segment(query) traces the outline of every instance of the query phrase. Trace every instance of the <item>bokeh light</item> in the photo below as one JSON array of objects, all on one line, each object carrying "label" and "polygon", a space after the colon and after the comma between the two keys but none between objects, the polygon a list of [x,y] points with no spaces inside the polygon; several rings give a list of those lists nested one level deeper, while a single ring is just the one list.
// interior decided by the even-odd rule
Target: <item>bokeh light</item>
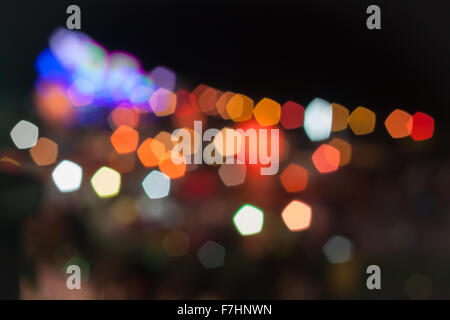
[{"label": "bokeh light", "polygon": [[[181,154],[172,150],[165,153],[160,160],[158,165],[160,170],[165,174],[171,179],[175,179],[180,178],[184,176],[186,171],[186,161],[185,157]],[[175,162],[174,159],[179,159],[178,163]]]},{"label": "bokeh light", "polygon": [[230,99],[226,105],[226,110],[229,116],[233,121],[238,122],[249,120],[252,118],[253,109],[254,103],[252,99],[242,94],[236,94]]},{"label": "bokeh light", "polygon": [[330,103],[324,100],[319,98],[314,98],[308,105],[305,110],[304,117],[304,129],[306,134],[311,141],[319,141],[324,140],[329,138],[331,130],[332,124],[332,107]]},{"label": "bokeh light", "polygon": [[223,265],[225,258],[225,248],[221,245],[217,243],[212,241],[208,241],[198,250],[197,255],[202,265],[207,269],[217,268]]},{"label": "bokeh light", "polygon": [[142,183],[143,188],[145,192],[150,199],[157,199],[165,197],[169,194],[170,188],[170,178],[165,174],[157,170],[154,170],[148,174],[145,178]]},{"label": "bokeh light", "polygon": [[219,175],[224,184],[229,187],[234,186],[240,185],[244,183],[246,176],[246,165],[244,164],[222,164],[219,170],[218,169]]},{"label": "bokeh light", "polygon": [[351,129],[355,135],[364,135],[372,133],[374,131],[376,119],[376,116],[374,112],[364,107],[360,106],[354,110],[348,118],[348,122]]},{"label": "bokeh light", "polygon": [[327,241],[323,247],[323,251],[328,261],[333,264],[339,264],[344,263],[348,261],[352,258],[353,250],[353,246],[351,242],[346,238],[342,236],[338,235],[334,235]]},{"label": "bokeh light", "polygon": [[221,119],[227,120],[231,119],[231,118],[226,109],[226,107],[230,99],[235,95],[233,92],[228,91],[224,93],[223,93],[216,102],[216,107],[218,114],[223,118]]},{"label": "bokeh light", "polygon": [[121,125],[115,130],[110,139],[113,146],[117,153],[122,154],[130,153],[135,151],[138,145],[139,141],[139,136],[138,132],[134,129],[125,125]]},{"label": "bokeh light", "polygon": [[52,178],[56,186],[60,192],[65,193],[76,191],[80,188],[82,180],[82,168],[77,164],[69,160],[63,160],[56,166],[52,173]]},{"label": "bokeh light", "polygon": [[176,257],[186,255],[189,249],[189,235],[182,231],[178,230],[172,230],[164,236],[162,243],[164,248],[169,256]]},{"label": "bokeh light", "polygon": [[157,87],[163,88],[172,91],[175,89],[176,81],[176,77],[175,72],[166,67],[160,66],[158,66],[153,69],[150,73],[149,77]]},{"label": "bokeh light", "polygon": [[407,124],[408,130],[413,140],[420,141],[429,139],[433,136],[434,130],[434,119],[430,116],[424,113],[420,112],[416,112],[408,122]]},{"label": "bokeh light", "polygon": [[287,101],[281,108],[281,113],[280,122],[283,127],[287,130],[295,129],[303,126],[304,118],[304,114],[305,110],[304,107],[297,103],[291,101]]},{"label": "bokeh light", "polygon": [[18,149],[27,149],[31,148],[35,146],[38,140],[39,131],[38,127],[30,122],[22,120],[16,124],[13,128],[10,133],[11,139]]},{"label": "bokeh light", "polygon": [[94,98],[95,92],[95,86],[90,82],[83,79],[78,79],[73,82],[73,84],[68,88],[67,95],[73,105],[78,107],[85,106],[91,104]]},{"label": "bokeh light", "polygon": [[344,106],[341,105],[337,103],[332,103],[332,126],[331,131],[334,132],[341,131],[346,129],[348,125],[349,110]]},{"label": "bokeh light", "polygon": [[340,138],[334,138],[328,142],[328,146],[329,145],[339,150],[340,154],[340,159],[339,164],[340,166],[344,166],[350,163],[352,155],[352,147],[349,142],[346,141]]},{"label": "bokeh light", "polygon": [[115,196],[119,193],[121,185],[121,177],[120,173],[108,167],[104,166],[95,172],[91,179],[91,185],[97,195],[101,198],[106,198]]},{"label": "bokeh light", "polygon": [[334,147],[327,144],[321,144],[315,151],[312,156],[312,160],[314,165],[319,172],[323,174],[324,173],[330,173],[335,171],[339,168],[340,162],[340,153],[338,149]]},{"label": "bokeh light", "polygon": [[172,92],[163,88],[161,88],[154,92],[149,101],[150,106],[152,110],[156,115],[161,117],[170,115],[174,113],[176,108],[177,100],[177,96]]},{"label": "bokeh light", "polygon": [[142,164],[146,167],[153,167],[158,165],[166,150],[164,144],[157,140],[149,138],[142,142],[137,151],[138,157]]},{"label": "bokeh light", "polygon": [[281,110],[280,104],[273,100],[268,98],[263,98],[255,107],[253,111],[254,116],[256,120],[260,126],[272,126],[278,124],[279,120],[280,120]]},{"label": "bokeh light", "polygon": [[305,190],[307,186],[308,182],[308,171],[304,168],[296,164],[289,164],[283,171],[280,175],[280,180],[282,185],[286,192],[293,193],[299,192]]},{"label": "bokeh light", "polygon": [[239,209],[234,216],[233,219],[234,224],[239,233],[244,236],[248,236],[253,235],[259,233],[262,229],[264,221],[264,215],[262,211],[258,208],[252,205],[246,204]]},{"label": "bokeh light", "polygon": [[297,200],[293,200],[284,208],[281,215],[284,222],[290,231],[295,232],[304,230],[309,228],[311,223],[312,213],[311,207],[303,202]]},{"label": "bokeh light", "polygon": [[44,166],[49,165],[55,162],[57,158],[58,154],[58,145],[53,141],[47,138],[41,137],[37,142],[35,146],[30,149],[30,154],[34,162],[39,166]]},{"label": "bokeh light", "polygon": [[400,109],[396,109],[386,118],[385,122],[385,126],[387,130],[391,137],[396,139],[406,137],[410,135],[410,131],[408,127],[408,123],[411,118],[410,114]]}]

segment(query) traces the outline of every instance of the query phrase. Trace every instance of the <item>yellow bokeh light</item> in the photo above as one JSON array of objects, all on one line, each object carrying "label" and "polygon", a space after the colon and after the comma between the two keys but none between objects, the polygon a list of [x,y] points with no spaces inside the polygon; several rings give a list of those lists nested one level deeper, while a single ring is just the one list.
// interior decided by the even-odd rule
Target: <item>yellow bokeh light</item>
[{"label": "yellow bokeh light", "polygon": [[275,125],[279,122],[281,113],[281,108],[280,104],[271,99],[265,98],[258,103],[253,111],[255,118],[259,125],[264,126],[271,126]]},{"label": "yellow bokeh light", "polygon": [[115,196],[119,193],[121,184],[121,175],[116,171],[108,167],[104,166],[99,169],[93,176],[91,179],[91,184],[93,188],[97,195],[101,198],[106,198]]},{"label": "yellow bokeh light", "polygon": [[253,111],[253,107],[254,103],[252,99],[244,95],[240,94],[236,94],[229,100],[226,106],[226,110],[229,116],[232,120],[236,122],[240,122],[245,121],[251,119]]},{"label": "yellow bokeh light", "polygon": [[351,128],[355,135],[364,135],[369,134],[373,132],[375,127],[376,117],[375,113],[368,109],[360,106],[353,111],[348,119],[349,124]]},{"label": "yellow bokeh light", "polygon": [[348,124],[349,111],[346,107],[336,103],[332,103],[332,127],[331,131],[334,132],[341,131],[346,129]]}]

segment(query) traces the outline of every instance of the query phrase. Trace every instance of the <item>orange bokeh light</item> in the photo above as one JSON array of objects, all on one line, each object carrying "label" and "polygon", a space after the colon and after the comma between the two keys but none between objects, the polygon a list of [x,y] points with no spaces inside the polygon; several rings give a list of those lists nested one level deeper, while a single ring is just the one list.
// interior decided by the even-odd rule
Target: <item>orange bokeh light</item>
[{"label": "orange bokeh light", "polygon": [[134,129],[125,125],[121,125],[115,130],[110,139],[113,146],[117,153],[121,154],[130,153],[136,150],[139,140],[139,136],[138,132]]},{"label": "orange bokeh light", "polygon": [[291,201],[284,209],[282,213],[282,218],[284,222],[290,231],[295,232],[304,230],[309,228],[311,223],[312,213],[311,207],[303,202],[296,200]]},{"label": "orange bokeh light", "polygon": [[327,144],[323,144],[316,149],[312,156],[312,160],[317,170],[321,173],[330,173],[335,171],[339,168],[340,162],[340,153],[338,149],[334,147]]},{"label": "orange bokeh light", "polygon": [[150,167],[157,166],[166,151],[163,143],[152,138],[148,138],[140,145],[137,151],[138,157],[142,164],[146,167]]},{"label": "orange bokeh light", "polygon": [[385,126],[388,132],[392,138],[401,138],[406,137],[410,135],[410,130],[408,127],[408,123],[411,118],[410,114],[400,109],[396,109],[386,118],[385,122]]},{"label": "orange bokeh light", "polygon": [[40,137],[35,146],[30,149],[30,154],[34,162],[39,166],[44,166],[49,165],[55,162],[57,158],[58,152],[58,145],[51,140],[43,137]]},{"label": "orange bokeh light", "polygon": [[280,180],[283,187],[287,192],[292,193],[299,192],[305,190],[307,186],[308,180],[308,171],[302,167],[296,164],[291,164],[284,169],[280,176]]},{"label": "orange bokeh light", "polygon": [[185,157],[180,153],[181,154],[172,154],[176,151],[167,151],[163,156],[160,161],[158,165],[161,171],[162,172],[172,179],[181,178],[179,177],[185,176],[184,175],[186,171],[186,163],[185,159],[179,163],[175,163],[172,159],[176,157],[183,158]]}]

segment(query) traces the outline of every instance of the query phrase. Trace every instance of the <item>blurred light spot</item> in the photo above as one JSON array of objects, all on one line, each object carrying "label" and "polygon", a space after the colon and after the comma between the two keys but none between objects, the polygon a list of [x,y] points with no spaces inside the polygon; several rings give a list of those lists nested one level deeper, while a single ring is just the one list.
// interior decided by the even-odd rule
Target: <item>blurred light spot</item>
[{"label": "blurred light spot", "polygon": [[176,83],[176,76],[174,72],[168,68],[162,66],[158,66],[153,69],[150,73],[149,77],[157,87],[163,88],[171,91],[174,90]]},{"label": "blurred light spot", "polygon": [[352,148],[350,144],[346,141],[340,138],[333,138],[332,140],[328,142],[328,146],[329,145],[339,150],[340,154],[340,158],[339,165],[342,166],[349,164],[352,156]]},{"label": "blurred light spot", "polygon": [[335,235],[328,240],[323,247],[323,251],[328,261],[333,264],[337,264],[344,263],[351,259],[352,255],[353,247],[351,242],[346,238],[341,236]]},{"label": "blurred light spot", "polygon": [[122,174],[131,172],[135,169],[136,155],[133,153],[123,154],[119,154],[114,150],[112,151],[111,151],[108,157],[108,163],[111,168],[117,171]]},{"label": "blurred light spot", "polygon": [[331,130],[332,124],[332,108],[330,103],[324,100],[319,98],[314,98],[308,105],[305,110],[304,119],[304,129],[306,134],[311,141],[320,141],[329,138]]},{"label": "blurred light spot", "polygon": [[143,188],[145,192],[150,199],[157,199],[165,197],[169,194],[170,186],[170,178],[166,175],[156,170],[151,171],[145,178],[142,183]]},{"label": "blurred light spot", "polygon": [[119,193],[121,184],[121,175],[116,171],[108,167],[104,166],[99,169],[91,178],[91,184],[93,188],[97,195],[101,198],[106,198],[115,196]]},{"label": "blurred light spot", "polygon": [[309,228],[311,221],[311,207],[303,202],[296,200],[291,201],[284,209],[282,213],[282,218],[284,222],[290,231],[301,231]]},{"label": "blurred light spot", "polygon": [[111,119],[115,127],[118,127],[122,125],[125,125],[132,128],[136,128],[138,126],[139,122],[139,116],[140,118],[138,111],[132,108],[120,107],[120,106],[115,108],[111,114]]},{"label": "blurred light spot", "polygon": [[154,140],[161,142],[165,147],[165,150],[171,150],[175,144],[171,139],[172,139],[172,135],[168,132],[164,131],[160,131],[154,138]]},{"label": "blurred light spot", "polygon": [[292,193],[303,191],[307,187],[308,179],[308,171],[299,165],[293,164],[288,165],[283,171],[280,176],[280,180],[283,187],[287,192]]},{"label": "blurred light spot", "polygon": [[64,124],[73,121],[75,115],[71,104],[65,93],[65,89],[61,86],[53,83],[42,82],[38,84],[35,94],[35,101],[38,114],[43,119],[51,123]]},{"label": "blurred light spot", "polygon": [[329,173],[335,171],[339,168],[340,160],[340,153],[338,149],[334,147],[327,144],[323,144],[316,149],[312,156],[312,160],[317,170],[321,173]]},{"label": "blurred light spot", "polygon": [[410,135],[410,131],[408,129],[408,123],[411,118],[410,114],[400,109],[396,109],[386,118],[385,122],[385,126],[388,132],[392,138],[402,138]]},{"label": "blurred light spot", "polygon": [[222,157],[229,157],[233,156],[237,154],[241,151],[242,146],[243,138],[242,134],[235,130],[231,128],[225,127],[218,132],[214,138],[213,141],[216,150]]},{"label": "blurred light spot", "polygon": [[216,103],[216,108],[219,115],[225,120],[231,119],[226,109],[226,106],[231,98],[235,95],[233,92],[227,91],[220,96]]},{"label": "blurred light spot", "polygon": [[336,103],[332,103],[332,126],[331,131],[334,132],[341,131],[346,129],[348,124],[349,111],[346,107]]},{"label": "blurred light spot", "polygon": [[253,107],[254,103],[252,99],[244,95],[240,94],[235,94],[228,102],[226,106],[226,110],[229,116],[232,120],[236,122],[240,122],[245,121],[251,119],[253,111]]},{"label": "blurred light spot", "polygon": [[56,166],[52,173],[52,178],[56,186],[60,192],[64,193],[76,191],[80,188],[82,180],[82,168],[77,164],[71,161],[67,160],[63,160]]},{"label": "blurred light spot", "polygon": [[72,104],[79,107],[88,105],[93,102],[95,92],[95,88],[93,84],[83,79],[76,79],[73,83],[67,90],[67,94]]},{"label": "blurred light spot", "polygon": [[405,291],[407,295],[410,299],[418,300],[427,299],[431,297],[432,291],[432,283],[431,279],[427,276],[423,274],[417,274],[412,275],[405,283]]},{"label": "blurred light spot", "polygon": [[121,125],[115,130],[110,139],[113,146],[117,153],[122,154],[130,153],[136,150],[139,140],[139,136],[138,132],[134,129],[125,125]]},{"label": "blurred light spot", "polygon": [[176,127],[182,127],[193,128],[194,122],[197,120],[202,121],[203,128],[206,128],[207,119],[198,109],[191,101],[191,93],[187,90],[182,89],[177,91],[177,104],[174,117],[172,117],[172,121]]},{"label": "blurred light spot", "polygon": [[150,87],[146,85],[139,85],[139,86],[135,88],[132,92],[130,96],[130,101],[134,104],[141,105],[146,103],[151,97],[154,91],[153,88]]},{"label": "blurred light spot", "polygon": [[37,142],[37,143],[34,147],[30,149],[30,154],[34,162],[39,166],[44,166],[49,165],[55,162],[57,158],[58,152],[58,146],[56,143],[49,139],[41,137]]},{"label": "blurred light spot", "polygon": [[150,106],[154,113],[158,116],[167,116],[174,113],[175,111],[177,100],[177,96],[170,91],[166,89],[161,88],[154,92],[149,101]]},{"label": "blurred light spot", "polygon": [[[169,177],[169,178],[174,179],[184,176],[186,169],[186,161],[183,155],[178,153],[174,151],[167,151],[162,157],[158,165],[161,171]],[[180,163],[176,163],[172,160],[176,158],[180,158],[181,159]]]},{"label": "blurred light spot", "polygon": [[280,121],[282,126],[287,130],[294,129],[298,128],[302,126],[304,121],[304,114],[305,110],[304,107],[297,103],[291,101],[287,101],[281,108],[281,114]]},{"label": "blurred light spot", "polygon": [[218,172],[221,179],[226,186],[236,186],[241,184],[244,183],[246,176],[246,165],[242,164],[222,164]]},{"label": "blurred light spot", "polygon": [[253,111],[256,120],[260,126],[272,126],[278,124],[279,120],[280,120],[281,110],[280,104],[273,100],[268,98],[263,98],[255,107]]},{"label": "blurred light spot", "polygon": [[197,100],[198,106],[200,110],[204,113],[208,115],[216,115],[217,113],[216,107],[216,103],[221,93],[220,91],[210,87],[208,87],[204,90],[203,90]]},{"label": "blurred light spot", "polygon": [[360,106],[353,111],[348,119],[348,122],[351,128],[355,135],[365,135],[373,132],[375,127],[376,117],[375,113],[368,109]]},{"label": "blurred light spot", "polygon": [[27,149],[32,147],[36,145],[38,138],[39,130],[37,126],[25,120],[21,120],[21,121],[17,123],[11,131],[10,135],[14,144],[15,144],[18,149]]},{"label": "blurred light spot", "polygon": [[413,140],[417,141],[426,140],[433,136],[434,128],[434,119],[430,116],[424,113],[420,112],[416,112],[408,122],[407,126],[411,136]]},{"label": "blurred light spot", "polygon": [[169,256],[180,256],[184,255],[188,252],[189,246],[189,238],[188,234],[178,230],[173,230],[166,234],[162,241],[164,249],[165,249]]},{"label": "blurred light spot", "polygon": [[246,236],[253,235],[259,233],[262,229],[264,220],[264,216],[262,211],[256,207],[248,204],[246,204],[238,210],[234,216],[233,221],[236,228],[241,235]]},{"label": "blurred light spot", "polygon": [[164,146],[161,142],[151,138],[148,138],[140,145],[137,151],[138,157],[142,164],[146,167],[150,167],[157,166],[159,162],[163,156],[166,150]]},{"label": "blurred light spot", "polygon": [[225,256],[225,248],[221,245],[217,243],[212,241],[208,241],[198,250],[197,255],[201,263],[204,267],[208,269],[215,268],[222,266],[224,262]]}]

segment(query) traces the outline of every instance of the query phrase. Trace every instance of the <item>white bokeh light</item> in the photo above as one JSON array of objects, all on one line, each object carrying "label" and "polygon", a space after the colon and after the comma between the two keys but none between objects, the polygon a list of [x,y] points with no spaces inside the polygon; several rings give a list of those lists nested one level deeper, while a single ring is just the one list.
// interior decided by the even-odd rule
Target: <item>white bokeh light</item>
[{"label": "white bokeh light", "polygon": [[52,178],[55,184],[59,191],[64,193],[76,191],[80,188],[82,180],[82,168],[77,164],[71,161],[67,160],[63,160],[56,166],[52,173]]},{"label": "white bokeh light", "polygon": [[304,129],[306,134],[311,141],[320,141],[329,138],[331,132],[332,124],[332,105],[328,102],[324,100],[319,98],[314,98],[308,105],[305,110],[304,117]]},{"label": "white bokeh light", "polygon": [[170,178],[165,174],[157,170],[154,170],[148,174],[142,183],[143,189],[150,199],[157,199],[165,197],[169,194],[170,188]]},{"label": "white bokeh light", "polygon": [[26,149],[31,148],[35,146],[38,140],[39,130],[37,126],[25,120],[21,120],[21,121],[17,123],[11,131],[10,135],[14,144],[15,144],[17,148],[22,149]]}]

